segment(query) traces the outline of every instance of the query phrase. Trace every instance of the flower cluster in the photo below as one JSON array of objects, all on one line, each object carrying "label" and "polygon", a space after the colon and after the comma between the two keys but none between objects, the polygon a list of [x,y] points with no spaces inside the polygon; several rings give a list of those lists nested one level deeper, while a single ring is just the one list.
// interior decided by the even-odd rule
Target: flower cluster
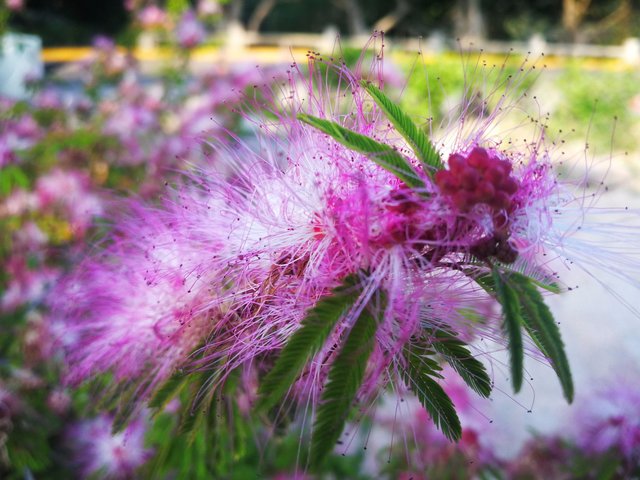
[{"label": "flower cluster", "polygon": [[216,161],[188,176],[180,187],[167,194],[161,207],[136,206],[111,239],[111,245],[79,266],[55,293],[54,315],[69,337],[64,341],[73,382],[111,371],[121,383],[145,381],[137,399],[144,401],[175,371],[208,370],[212,378],[201,389],[218,390],[233,372],[251,372],[261,378],[257,407],[269,410],[285,395],[298,405],[317,404],[310,462],[319,462],[338,439],[352,399],[366,406],[390,381],[398,391],[412,390],[448,439],[459,439],[462,433],[453,403],[437,382],[440,368],[432,356],[440,355],[475,392],[488,397],[492,382],[483,364],[474,358],[473,338],[480,336],[508,344],[514,389],[519,390],[523,380],[524,331],[558,374],[566,399],[572,401],[573,385],[560,334],[538,288],[558,292],[555,277],[543,257],[567,246],[559,243],[554,216],[577,199],[557,178],[538,129],[533,140],[518,144],[489,134],[499,122],[506,95],[501,95],[493,112],[486,113],[485,107],[465,113],[478,124],[469,136],[450,129],[432,142],[377,88],[342,66],[335,67],[343,89],[334,94],[324,87],[325,68],[314,55],[307,75],[294,66],[289,72],[290,96],[265,93],[272,100],[269,117],[247,112],[244,118],[260,133],[257,147],[238,141],[215,142]]},{"label": "flower cluster", "polygon": [[[109,39],[97,38],[92,55],[78,65],[84,90],[70,90],[48,81],[34,87],[33,97],[23,102],[0,98],[0,264],[0,319],[2,339],[1,389],[21,407],[11,411],[12,420],[0,427],[0,478],[28,468],[36,475],[52,466],[56,442],[64,423],[77,416],[84,416],[75,402],[79,393],[63,384],[63,372],[70,379],[98,374],[117,363],[121,379],[136,376],[162,352],[166,374],[174,367],[171,355],[182,360],[200,343],[205,332],[189,319],[189,305],[203,294],[188,294],[186,251],[172,253],[171,229],[160,221],[148,225],[144,242],[136,246],[126,240],[112,247],[135,257],[150,270],[137,272],[124,284],[114,263],[111,271],[82,279],[95,287],[93,300],[79,297],[75,312],[119,309],[119,328],[101,339],[90,319],[77,328],[66,328],[49,309],[66,300],[50,296],[51,287],[72,284],[63,278],[70,265],[82,263],[86,243],[109,244],[103,235],[111,228],[103,221],[125,197],[149,198],[175,177],[175,171],[195,168],[209,158],[210,148],[205,142],[226,129],[234,128],[237,121],[225,104],[240,97],[249,86],[275,80],[263,69],[230,66],[218,67],[201,76],[181,75],[179,89],[173,77],[158,75],[144,84],[138,62]],[[105,356],[94,364],[83,367],[80,348],[73,366],[62,365],[59,348],[81,340]],[[151,351],[124,352],[111,364],[107,358],[124,335],[153,337],[158,342]],[[153,307],[166,319],[154,332],[145,321],[138,323],[138,312]],[[172,336],[181,335],[183,330],[191,333],[178,347],[166,349]],[[148,241],[153,237],[167,248],[153,256]],[[147,297],[134,299],[130,293],[150,289]],[[128,305],[120,304],[125,294],[131,297]],[[184,321],[184,326],[174,326],[173,320]],[[42,301],[49,295],[49,308]]]}]

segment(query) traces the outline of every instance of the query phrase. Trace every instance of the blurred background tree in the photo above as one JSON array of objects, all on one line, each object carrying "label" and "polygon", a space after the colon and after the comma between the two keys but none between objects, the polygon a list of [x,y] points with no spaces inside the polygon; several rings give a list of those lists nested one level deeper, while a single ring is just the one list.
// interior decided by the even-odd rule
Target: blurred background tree
[{"label": "blurred background tree", "polygon": [[[501,2],[486,0],[457,0],[453,2],[436,2],[420,0],[228,0],[223,3],[223,21],[220,28],[234,22],[253,32],[321,32],[331,26],[344,34],[366,35],[373,30],[382,30],[398,37],[427,36],[435,32],[446,35],[509,40],[525,40],[537,33],[552,41],[559,41],[619,44],[624,38],[640,35],[640,0],[512,0]],[[12,18],[12,28],[39,34],[47,45],[87,44],[97,34],[116,36],[124,33],[131,19],[123,0],[104,0],[100,2],[88,2],[81,0],[25,0],[25,8]],[[198,7],[198,0],[184,1],[194,8]],[[163,6],[168,2],[160,0],[156,4]]]}]

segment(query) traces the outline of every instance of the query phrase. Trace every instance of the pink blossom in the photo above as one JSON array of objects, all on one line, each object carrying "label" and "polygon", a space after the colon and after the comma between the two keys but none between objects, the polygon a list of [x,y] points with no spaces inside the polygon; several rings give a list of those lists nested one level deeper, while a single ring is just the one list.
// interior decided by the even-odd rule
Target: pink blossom
[{"label": "pink blossom", "polygon": [[39,208],[44,209],[56,206],[62,207],[70,223],[73,233],[78,236],[82,236],[90,226],[93,218],[102,212],[102,203],[99,197],[91,191],[90,181],[87,175],[81,172],[68,170],[54,169],[36,181],[35,193],[38,199]]},{"label": "pink blossom", "polygon": [[221,7],[217,0],[199,0],[197,10],[199,15],[204,16],[209,16],[216,15],[221,13]]},{"label": "pink blossom", "polygon": [[9,164],[17,163],[19,157],[18,154],[21,150],[26,150],[33,146],[35,142],[41,138],[42,134],[39,127],[31,115],[23,115],[16,119],[5,120],[0,123],[0,168]]},{"label": "pink blossom", "polygon": [[[113,372],[116,380],[126,382],[134,380],[144,374],[149,389],[173,373],[174,369],[184,363],[191,351],[209,331],[209,324],[217,313],[203,306],[209,287],[208,278],[216,272],[207,272],[208,261],[221,247],[215,238],[205,239],[187,229],[176,231],[173,223],[183,216],[183,205],[174,207],[173,214],[161,214],[150,209],[131,206],[136,215],[129,220],[120,222],[113,244],[97,258],[89,258],[76,268],[76,273],[58,284],[49,301],[53,315],[52,321],[65,327],[57,327],[70,363],[68,381],[75,383],[102,372]],[[194,200],[190,209],[195,214],[198,207]]]},{"label": "pink blossom", "polygon": [[36,251],[41,247],[45,246],[48,240],[46,234],[40,229],[36,223],[30,221],[25,223],[22,228],[15,233],[15,239],[17,244],[17,248],[23,251],[28,251],[32,253]]},{"label": "pink blossom", "polygon": [[47,398],[47,406],[53,411],[59,415],[64,415],[69,409],[71,405],[71,397],[68,392],[61,388],[56,388],[50,392]]},{"label": "pink blossom", "polygon": [[36,269],[29,268],[23,258],[18,256],[9,260],[5,270],[10,275],[11,279],[0,297],[0,311],[10,312],[23,305],[39,303],[43,299],[49,288],[58,277],[60,273],[56,268],[47,267]]},{"label": "pink blossom", "polygon": [[581,403],[578,407],[575,417],[575,426],[574,431],[578,445],[586,451],[598,454],[605,453],[612,449],[616,449],[630,462],[640,462],[640,390],[635,381],[620,379],[617,383],[612,383],[596,392]]},{"label": "pink blossom", "polygon": [[[482,104],[466,98],[456,121],[431,136],[444,165],[432,178],[358,82],[362,75],[340,66],[328,66],[338,72],[337,93],[325,83],[327,72],[311,56],[308,75],[292,65],[285,87],[266,92],[254,103],[270,115],[245,109],[243,120],[258,133],[251,143],[235,137],[212,142],[216,161],[193,171],[179,188],[170,189],[158,207],[130,206],[131,213],[119,221],[107,247],[85,259],[52,295],[52,308],[65,333],[70,382],[78,382],[104,372],[113,372],[117,382],[141,382],[142,398],[178,367],[210,369],[213,373],[209,388],[219,388],[232,370],[265,370],[270,358],[278,354],[310,310],[346,278],[354,279],[354,301],[339,320],[328,339],[289,391],[288,397],[302,405],[316,405],[338,346],[366,307],[378,321],[373,350],[356,401],[366,406],[391,382],[398,391],[407,391],[401,377],[406,365],[403,353],[411,338],[442,329],[504,342],[499,313],[485,306],[494,300],[469,277],[489,272],[494,262],[548,284],[557,280],[548,258],[583,259],[585,250],[572,237],[588,225],[584,211],[593,204],[579,185],[558,178],[543,131],[535,125],[529,137],[512,137],[500,132],[501,118],[514,108],[519,79],[509,80],[505,96],[498,89]],[[404,182],[395,172],[299,120],[298,113],[312,114],[393,147],[416,170]],[[480,450],[479,431],[468,430],[462,444],[474,451]],[[638,269],[637,262],[624,267],[624,254],[617,259],[621,276]],[[480,323],[470,313],[484,317]],[[637,233],[628,229],[626,239]]]},{"label": "pink blossom", "polygon": [[203,26],[197,19],[196,14],[191,10],[184,13],[176,28],[176,37],[179,44],[182,48],[189,49],[193,48],[199,45],[205,38],[206,33]]},{"label": "pink blossom", "polygon": [[138,20],[144,28],[157,28],[166,26],[168,21],[168,17],[165,11],[154,4],[152,4],[143,8],[137,15]]},{"label": "pink blossom", "polygon": [[0,382],[0,422],[6,425],[6,421],[16,414],[21,410],[22,402],[18,396],[4,385],[4,382]]},{"label": "pink blossom", "polygon": [[108,77],[112,77],[123,74],[133,63],[133,59],[129,56],[119,50],[113,40],[108,37],[103,36],[99,36],[93,39],[93,46],[94,50],[89,58],[83,62],[88,71],[89,83],[94,83],[102,79],[93,77],[97,76],[104,75]]},{"label": "pink blossom", "polygon": [[37,107],[37,108],[53,110],[58,110],[63,108],[63,102],[60,93],[52,88],[49,87],[40,91],[34,96],[33,101],[33,105]]},{"label": "pink blossom", "polygon": [[29,192],[21,189],[17,189],[9,195],[9,196],[0,206],[0,216],[16,216],[34,210],[38,207],[38,201],[37,197],[33,192]]},{"label": "pink blossom", "polygon": [[22,10],[24,7],[24,0],[6,0],[6,5],[8,9],[15,12],[18,11]]},{"label": "pink blossom", "polygon": [[148,461],[153,452],[144,447],[145,419],[141,418],[130,423],[124,431],[114,434],[112,432],[112,418],[106,415],[102,415],[93,419],[81,421],[70,427],[67,433],[67,442],[79,473],[83,479],[94,478],[113,480],[133,478],[136,469]]}]

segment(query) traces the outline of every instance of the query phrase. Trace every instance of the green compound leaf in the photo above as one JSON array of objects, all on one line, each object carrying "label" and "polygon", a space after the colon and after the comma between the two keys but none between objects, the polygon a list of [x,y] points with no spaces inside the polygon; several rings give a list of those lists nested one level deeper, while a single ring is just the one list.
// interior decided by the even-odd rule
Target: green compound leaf
[{"label": "green compound leaf", "polygon": [[443,378],[440,374],[441,368],[436,361],[429,357],[436,353],[420,343],[411,343],[404,349],[405,368],[402,372],[403,379],[408,388],[412,390],[429,414],[436,427],[451,441],[456,441],[460,440],[462,432],[460,421],[452,401],[443,389],[434,378]]},{"label": "green compound leaf", "polygon": [[392,102],[381,90],[371,83],[361,80],[361,85],[371,96],[375,102],[382,110],[397,130],[405,139],[409,144],[417,157],[421,161],[424,171],[432,177],[435,172],[444,168],[439,153],[423,131],[419,129],[406,113],[401,110],[399,106]]},{"label": "green compound leaf", "polygon": [[[544,283],[517,272],[509,271],[502,273],[502,281],[517,297],[520,310],[520,318],[525,329],[541,352],[550,360],[552,366],[558,377],[566,400],[571,404],[574,394],[574,389],[571,371],[560,332],[551,312],[544,302],[543,298],[536,286],[555,293],[560,291],[556,284]],[[477,283],[490,293],[496,293],[495,272],[492,276],[487,274],[472,276]]]},{"label": "green compound leaf", "polygon": [[185,384],[188,374],[182,371],[178,371],[169,378],[164,383],[155,393],[147,405],[151,408],[160,410],[163,409],[170,400],[179,393]]},{"label": "green compound leaf", "polygon": [[351,329],[347,338],[344,342],[342,349],[334,361],[329,372],[327,382],[324,387],[314,424],[311,442],[310,463],[312,468],[318,468],[334,447],[344,427],[352,404],[363,380],[368,360],[374,346],[377,321],[365,307]]},{"label": "green compound leaf", "polygon": [[257,409],[266,410],[276,405],[286,393],[304,368],[308,360],[321,349],[330,333],[339,320],[355,302],[360,294],[360,290],[355,288],[357,277],[350,276],[330,294],[321,298],[314,307],[309,310],[299,329],[289,339],[273,367],[261,382],[258,393],[260,397],[257,405]]},{"label": "green compound leaf", "polygon": [[7,165],[7,166],[0,168],[0,195],[5,196],[9,195],[15,187],[25,189],[29,188],[31,182],[28,175],[19,167],[14,165]]},{"label": "green compound leaf", "polygon": [[504,319],[503,329],[507,335],[513,388],[516,393],[521,389],[523,379],[524,361],[524,349],[521,328],[523,322],[518,294],[503,278],[497,267],[493,267],[492,272],[492,278],[495,289],[496,297],[502,307]]},{"label": "green compound leaf", "polygon": [[532,284],[543,289],[552,293],[557,294],[562,293],[562,289],[557,283],[553,282],[545,282],[520,274],[516,272],[518,276],[519,275],[527,279]]},{"label": "green compound leaf", "polygon": [[507,279],[519,296],[522,309],[522,317],[525,328],[542,353],[550,359],[552,367],[555,371],[562,387],[564,396],[569,403],[573,401],[574,391],[573,382],[569,364],[560,332],[551,312],[544,302],[543,297],[528,277],[520,274],[513,274]]},{"label": "green compound leaf", "polygon": [[330,136],[343,145],[355,151],[365,155],[374,162],[392,173],[410,187],[417,189],[424,189],[425,185],[416,171],[413,167],[400,153],[389,146],[378,142],[370,137],[360,134],[343,127],[335,122],[304,114],[298,114],[297,118],[302,121]]},{"label": "green compound leaf", "polygon": [[212,388],[208,388],[209,383],[216,373],[206,372],[197,373],[192,375],[192,381],[188,384],[185,405],[181,413],[178,429],[179,434],[184,434],[190,443],[193,442],[198,435],[206,420],[214,400],[216,393]]},{"label": "green compound leaf", "polygon": [[491,380],[484,365],[472,356],[467,344],[459,339],[455,333],[439,328],[430,332],[434,340],[430,346],[438,353],[441,354],[444,358],[461,377],[470,388],[480,395],[486,398],[490,396],[492,388]]},{"label": "green compound leaf", "polygon": [[[542,271],[538,272],[538,279],[525,274],[520,271],[515,270],[512,266],[499,263],[494,263],[494,265],[498,266],[503,273],[507,275],[516,274],[528,278],[530,282],[538,287],[555,294],[558,294],[562,292],[561,287]],[[460,270],[466,275],[475,281],[484,289],[489,293],[494,294],[495,292],[495,287],[490,273],[483,273],[479,274],[474,270],[470,268]],[[476,266],[481,266],[485,263],[477,263]]]}]

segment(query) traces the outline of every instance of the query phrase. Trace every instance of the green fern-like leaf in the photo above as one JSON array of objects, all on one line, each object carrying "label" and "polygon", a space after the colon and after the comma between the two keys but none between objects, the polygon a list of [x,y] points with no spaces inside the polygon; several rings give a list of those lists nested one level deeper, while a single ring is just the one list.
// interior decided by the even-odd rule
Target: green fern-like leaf
[{"label": "green fern-like leaf", "polygon": [[[520,275],[529,279],[530,282],[539,287],[552,293],[557,294],[562,292],[560,286],[549,278],[543,279],[537,279],[523,274],[515,270],[510,265],[499,264],[500,270],[507,275],[514,274]],[[491,294],[495,294],[495,287],[491,273],[484,273],[478,274],[476,270],[470,269],[462,269],[461,271],[478,283],[481,287]],[[540,275],[544,277],[544,274]]]},{"label": "green fern-like leaf", "polygon": [[439,154],[424,132],[416,126],[409,116],[394,103],[379,89],[373,84],[363,80],[361,84],[365,90],[369,93],[376,103],[382,110],[394,126],[398,132],[402,135],[412,148],[416,156],[422,163],[425,173],[431,176],[437,171],[444,168]]},{"label": "green fern-like leaf", "polygon": [[523,323],[527,332],[534,341],[543,354],[549,358],[562,386],[564,396],[569,403],[573,401],[574,390],[572,376],[560,332],[551,312],[545,303],[542,296],[528,277],[520,274],[513,274],[507,279],[519,296],[522,309],[522,315]]},{"label": "green fern-like leaf", "polygon": [[356,301],[360,293],[355,286],[356,276],[348,276],[342,285],[333,290],[331,294],[321,298],[313,308],[309,310],[300,327],[291,337],[283,349],[274,366],[262,381],[258,392],[260,397],[257,408],[264,410],[271,408],[279,402],[289,389],[303,369],[309,359],[321,349],[330,333],[338,321]]},{"label": "green fern-like leaf", "polygon": [[171,399],[178,394],[184,385],[188,375],[182,371],[178,371],[167,380],[165,382],[155,393],[147,405],[153,409],[162,410]]},{"label": "green fern-like leaf", "polygon": [[112,430],[113,434],[123,431],[135,414],[140,411],[141,406],[136,397],[136,385],[132,384],[117,390],[116,391],[120,390],[121,400],[114,412],[114,416],[112,426]]},{"label": "green fern-like leaf", "polygon": [[305,114],[298,114],[297,118],[302,121],[330,136],[343,145],[355,151],[365,155],[374,162],[387,170],[396,176],[410,187],[418,189],[424,189],[425,185],[417,172],[412,166],[400,153],[389,146],[381,143],[367,136],[357,133],[331,121]]},{"label": "green fern-like leaf", "polygon": [[457,441],[461,438],[462,430],[459,418],[452,401],[443,389],[434,378],[443,378],[440,374],[441,369],[435,360],[429,357],[435,353],[420,343],[412,343],[405,348],[404,355],[406,366],[402,373],[405,384],[414,392],[436,426],[450,441]]},{"label": "green fern-like leaf", "polygon": [[[517,297],[520,310],[520,319],[528,334],[543,354],[549,358],[561,384],[565,398],[571,404],[574,394],[574,387],[569,364],[560,332],[551,312],[545,304],[542,296],[536,287],[542,288],[555,293],[560,291],[557,285],[541,282],[514,271],[507,271],[502,273],[502,281]],[[472,276],[478,284],[490,293],[496,293],[495,275],[484,274]]]},{"label": "green fern-like leaf", "polygon": [[453,333],[443,329],[439,328],[431,332],[434,340],[431,345],[433,349],[444,357],[444,358],[461,377],[470,388],[480,395],[486,398],[491,394],[492,387],[491,380],[484,365],[472,356],[467,344],[462,341]]},{"label": "green fern-like leaf", "polygon": [[492,278],[495,289],[497,299],[502,307],[504,319],[503,328],[508,339],[508,345],[510,356],[510,363],[513,389],[517,393],[521,388],[523,379],[524,361],[524,348],[521,329],[523,322],[521,312],[521,308],[517,292],[505,281],[497,267],[492,268]]},{"label": "green fern-like leaf", "polygon": [[310,461],[313,468],[317,468],[332,450],[343,429],[352,404],[363,380],[368,359],[373,349],[377,325],[377,321],[368,310],[364,309],[356,321],[348,335],[339,354],[334,361],[329,372],[328,379],[322,393],[321,401],[316,414],[311,443]]},{"label": "green fern-like leaf", "polygon": [[548,291],[551,293],[558,294],[562,292],[561,287],[557,283],[553,282],[545,282],[520,274],[519,275],[528,279],[532,284],[543,289]]},{"label": "green fern-like leaf", "polygon": [[218,392],[209,387],[214,377],[219,376],[219,372],[212,372],[204,371],[190,375],[191,380],[187,385],[187,392],[180,418],[178,429],[180,434],[184,434],[190,443],[193,443],[197,437],[210,412],[211,407]]}]

